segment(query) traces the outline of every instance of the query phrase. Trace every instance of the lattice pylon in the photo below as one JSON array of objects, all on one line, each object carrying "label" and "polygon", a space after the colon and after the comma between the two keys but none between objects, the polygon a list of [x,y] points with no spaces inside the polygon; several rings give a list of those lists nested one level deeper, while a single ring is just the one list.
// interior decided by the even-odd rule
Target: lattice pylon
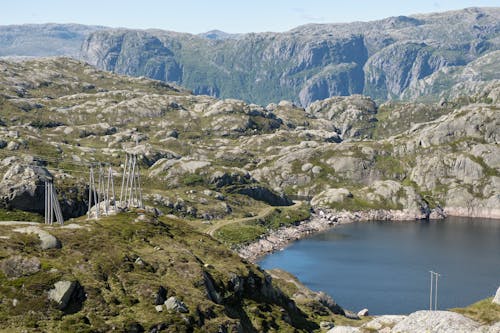
[{"label": "lattice pylon", "polygon": [[50,181],[45,181],[44,188],[45,186],[45,223],[52,225],[54,221],[54,215],[55,213],[56,220],[60,225],[64,224],[64,220],[62,214],[59,202],[57,198],[57,195],[52,182]]},{"label": "lattice pylon", "polygon": [[139,165],[137,162],[137,155],[127,153],[126,155],[123,174],[122,177],[122,187],[120,193],[120,202],[124,208],[128,208],[132,206],[143,208],[142,195],[142,191],[140,181],[140,174]]}]

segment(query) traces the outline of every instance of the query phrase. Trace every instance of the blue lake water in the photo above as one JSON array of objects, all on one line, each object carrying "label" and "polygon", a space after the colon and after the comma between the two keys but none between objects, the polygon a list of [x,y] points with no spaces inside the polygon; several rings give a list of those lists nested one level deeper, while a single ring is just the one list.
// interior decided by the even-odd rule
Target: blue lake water
[{"label": "blue lake water", "polygon": [[330,230],[296,242],[282,251],[267,256],[258,263],[264,269],[281,268],[294,274],[307,286],[313,290],[322,290],[328,293],[344,308],[357,311],[365,307],[369,309],[371,314],[402,314],[429,308],[430,269],[441,274],[438,281],[438,309],[445,309],[465,306],[484,298],[492,296],[500,285],[500,220],[460,218],[451,217],[441,221],[419,222],[368,222],[340,225]]}]

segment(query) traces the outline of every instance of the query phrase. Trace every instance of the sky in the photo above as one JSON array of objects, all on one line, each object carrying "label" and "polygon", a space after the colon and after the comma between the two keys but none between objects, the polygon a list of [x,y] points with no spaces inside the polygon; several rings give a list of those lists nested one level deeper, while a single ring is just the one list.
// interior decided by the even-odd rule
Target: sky
[{"label": "sky", "polygon": [[278,32],[285,31],[306,23],[333,23],[376,20],[391,16],[406,15],[460,9],[468,7],[500,7],[500,0],[323,0],[175,0],[141,0],[137,1],[127,0],[2,0],[0,8],[0,25],[32,23],[73,23],[145,29],[154,28],[193,33],[200,33],[216,29],[232,33],[257,32],[271,31]]}]

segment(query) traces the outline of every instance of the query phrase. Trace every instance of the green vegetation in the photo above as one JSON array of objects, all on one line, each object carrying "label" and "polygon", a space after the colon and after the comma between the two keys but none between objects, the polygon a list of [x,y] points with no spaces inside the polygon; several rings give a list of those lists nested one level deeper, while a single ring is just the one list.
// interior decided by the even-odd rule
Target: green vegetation
[{"label": "green vegetation", "polygon": [[256,240],[266,233],[268,229],[261,225],[253,223],[243,223],[233,223],[222,227],[215,233],[215,237],[220,240],[233,246],[236,245],[249,243]]},{"label": "green vegetation", "polygon": [[310,206],[304,203],[303,203],[292,206],[275,208],[265,215],[261,217],[249,218],[244,221],[226,224],[219,228],[214,235],[219,240],[232,246],[246,244],[256,240],[270,231],[278,229],[278,228],[293,225],[310,217]]},{"label": "green vegetation", "polygon": [[[291,307],[289,297],[278,290],[269,293],[270,288],[277,288],[266,282],[265,274],[255,266],[244,262],[230,250],[207,235],[195,231],[183,221],[164,218],[157,218],[147,215],[139,222],[135,213],[126,213],[93,221],[73,220],[83,228],[75,230],[54,227],[47,231],[58,237],[63,245],[62,249],[43,251],[38,247],[37,237],[11,231],[14,227],[2,226],[2,234],[10,237],[0,240],[0,260],[14,254],[29,257],[37,256],[43,264],[39,273],[8,279],[0,272],[0,292],[4,298],[0,306],[0,326],[7,330],[34,329],[53,332],[106,331],[113,327],[122,330],[135,323],[147,329],[161,322],[174,331],[192,331],[197,332],[217,330],[220,325],[239,321],[245,330],[259,330],[268,327],[278,331],[311,331],[319,326],[306,314]],[[74,313],[60,310],[47,300],[47,291],[59,280],[79,281],[87,297]],[[184,316],[174,312],[157,312],[154,307],[154,294],[162,285],[169,295],[182,300],[191,311]],[[236,276],[245,286],[251,278],[253,286],[239,293],[229,287]],[[215,303],[207,296],[206,285],[208,279],[222,298],[219,303]],[[291,324],[283,321],[283,308],[292,320]],[[14,297],[18,302],[16,307],[11,306]]]},{"label": "green vegetation", "polygon": [[490,297],[463,308],[455,308],[450,310],[464,315],[470,318],[483,324],[492,324],[496,322],[500,321],[500,305],[492,303],[492,297]]},{"label": "green vegetation", "polygon": [[18,210],[0,209],[0,221],[16,221],[39,222],[43,222],[44,220],[43,216],[39,215],[39,214]]}]

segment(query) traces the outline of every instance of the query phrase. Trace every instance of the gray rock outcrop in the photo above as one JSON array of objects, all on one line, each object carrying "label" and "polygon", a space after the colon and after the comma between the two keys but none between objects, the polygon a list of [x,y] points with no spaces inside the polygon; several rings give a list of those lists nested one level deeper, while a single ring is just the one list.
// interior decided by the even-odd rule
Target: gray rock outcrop
[{"label": "gray rock outcrop", "polygon": [[7,278],[20,278],[18,277],[34,274],[40,271],[41,267],[41,262],[37,257],[33,257],[29,258],[17,255],[4,259],[0,264],[0,269]]},{"label": "gray rock outcrop", "polygon": [[[425,87],[430,77],[446,68],[459,72],[463,66],[488,53],[499,49],[497,35],[500,12],[497,8],[469,8],[458,11],[421,15],[392,17],[377,21],[342,24],[327,24],[305,25],[283,33],[240,34],[237,38],[212,39],[204,36],[153,30],[143,31],[119,29],[97,31],[86,38],[81,49],[83,59],[99,68],[124,74],[148,77],[164,81],[175,82],[192,90],[196,93],[225,98],[238,98],[255,102],[263,105],[286,98],[305,106],[317,100],[330,97],[360,93],[379,99],[397,99],[403,96],[418,96],[419,86]],[[432,96],[439,99],[442,86],[449,88],[449,82],[442,78],[429,89],[434,89]],[[471,81],[479,78],[471,71],[461,79],[451,79],[456,82]],[[493,67],[493,77],[499,78]],[[234,75],[241,79],[234,80]],[[411,93],[404,93],[411,88]]]},{"label": "gray rock outcrop", "polygon": [[177,297],[172,296],[165,301],[165,306],[168,311],[174,311],[184,313],[190,312],[189,311],[187,307],[183,302],[176,298]]},{"label": "gray rock outcrop", "polygon": [[365,308],[357,312],[358,317],[364,317],[369,315],[369,310]]},{"label": "gray rock outcrop", "polygon": [[46,250],[58,248],[61,248],[62,246],[61,242],[54,236],[48,232],[43,230],[36,226],[29,226],[27,227],[14,229],[14,231],[22,233],[28,233],[26,234],[34,233],[39,237],[40,241],[40,246],[42,250]]},{"label": "gray rock outcrop", "polygon": [[53,301],[57,303],[60,309],[65,309],[68,305],[74,292],[77,287],[78,283],[75,281],[59,281],[54,284],[54,289],[51,289],[48,293],[48,298]]},{"label": "gray rock outcrop", "polygon": [[44,207],[44,190],[43,186],[44,182],[52,179],[52,175],[43,167],[30,162],[18,161],[14,160],[4,175],[0,184],[0,201],[12,208],[34,212],[43,211]]},{"label": "gray rock outcrop", "polygon": [[404,319],[406,318],[406,316],[400,315],[384,315],[375,318],[367,323],[362,325],[363,328],[372,331],[380,331],[383,329],[389,329],[389,331],[398,323]]},{"label": "gray rock outcrop", "polygon": [[418,311],[413,313],[395,325],[392,330],[393,333],[468,333],[476,331],[481,326],[478,323],[464,316],[457,313],[446,311]]},{"label": "gray rock outcrop", "polygon": [[249,186],[235,190],[235,193],[246,195],[256,200],[264,202],[272,206],[289,206],[293,204],[293,201],[283,195],[280,195],[269,189],[265,187],[256,185],[254,186]]},{"label": "gray rock outcrop", "polygon": [[495,295],[492,301],[494,303],[500,305],[500,286],[497,290]]}]

